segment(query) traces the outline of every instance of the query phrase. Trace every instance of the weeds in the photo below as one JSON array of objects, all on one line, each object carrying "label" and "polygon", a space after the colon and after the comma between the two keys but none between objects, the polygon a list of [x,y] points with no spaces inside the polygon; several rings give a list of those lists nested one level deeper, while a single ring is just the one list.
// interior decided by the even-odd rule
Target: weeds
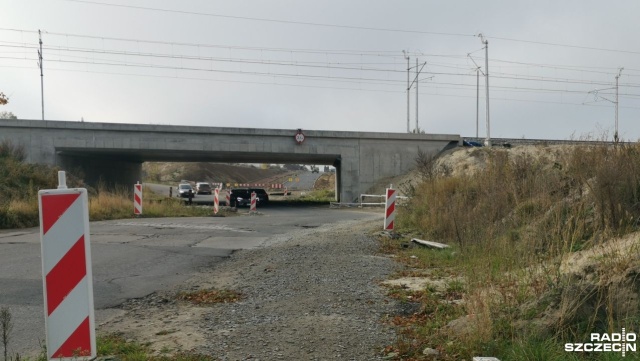
[{"label": "weeds", "polygon": [[324,202],[328,203],[335,200],[335,192],[332,190],[328,190],[315,190],[311,191],[306,194],[299,197],[296,201],[305,202]]},{"label": "weeds", "polygon": [[[7,228],[24,228],[37,226],[39,222],[38,193],[39,189],[57,189],[57,169],[48,166],[23,163],[24,153],[23,148],[15,146],[5,140],[0,145],[0,229]],[[89,198],[89,216],[91,221],[128,218],[133,218],[133,199],[130,190],[123,188],[109,189],[101,183],[94,189],[83,184],[82,180],[68,173],[67,182],[70,188],[83,187],[88,188]],[[209,216],[211,212],[210,208],[188,207],[178,199],[167,199],[160,197],[154,197],[152,192],[146,188],[143,190],[144,208],[144,217],[154,217]]]},{"label": "weeds", "polygon": [[10,335],[12,331],[13,327],[12,317],[10,312],[8,308],[2,307],[0,310],[0,340],[3,346],[4,354],[4,360],[8,361]]},{"label": "weeds", "polygon": [[[164,348],[161,353],[170,355],[154,356],[149,347],[139,343],[126,340],[121,334],[110,334],[103,336],[97,337],[96,343],[97,349],[97,356],[110,356],[122,361],[215,361],[216,359],[210,356],[189,352],[181,352],[174,354],[170,354],[170,350]],[[8,355],[8,345],[13,325],[11,319],[11,312],[6,308],[0,308],[0,333],[1,339],[4,349],[4,361],[29,361],[29,358],[24,358],[18,354],[11,358]],[[47,360],[46,351],[43,347],[42,354],[33,361],[43,361]],[[168,333],[157,333],[159,334],[169,334]]]},{"label": "weeds", "polygon": [[[424,182],[415,188],[416,195],[398,216],[401,230],[418,232],[424,237],[455,246],[446,251],[405,248],[398,241],[384,240],[380,246],[386,251],[396,253],[400,261],[416,274],[422,269],[429,268],[428,278],[452,276],[465,282],[450,284],[448,290],[436,295],[439,302],[445,302],[448,308],[436,307],[432,299],[420,298],[423,310],[431,316],[414,319],[408,318],[396,349],[403,349],[404,359],[420,359],[419,348],[425,345],[419,329],[438,329],[429,339],[429,347],[439,348],[443,360],[468,359],[488,352],[502,360],[610,360],[608,355],[567,354],[562,347],[563,342],[587,340],[590,332],[618,332],[622,326],[636,333],[640,310],[638,299],[640,259],[632,246],[589,253],[609,240],[637,230],[640,222],[640,146],[621,142],[615,146],[600,144],[590,146],[550,147],[543,152],[522,152],[515,149],[482,149],[474,153],[481,165],[472,172],[459,175],[433,170],[435,162],[425,156],[419,164]],[[447,303],[447,297],[464,301],[459,305]],[[576,263],[574,272],[567,272],[567,263]],[[624,245],[634,245],[637,239],[634,235]]]},{"label": "weeds", "polygon": [[[114,356],[123,361],[214,361],[217,359],[210,356],[189,352],[182,352],[171,355],[152,356],[148,346],[135,342],[127,341],[121,334],[111,334],[97,338],[97,351],[98,356]],[[161,353],[166,354],[171,350],[163,349]]]},{"label": "weeds", "polygon": [[183,292],[177,295],[177,299],[190,302],[196,305],[207,305],[219,303],[231,303],[236,302],[244,298],[242,294],[236,291],[230,290],[212,290],[202,290],[194,292]]}]

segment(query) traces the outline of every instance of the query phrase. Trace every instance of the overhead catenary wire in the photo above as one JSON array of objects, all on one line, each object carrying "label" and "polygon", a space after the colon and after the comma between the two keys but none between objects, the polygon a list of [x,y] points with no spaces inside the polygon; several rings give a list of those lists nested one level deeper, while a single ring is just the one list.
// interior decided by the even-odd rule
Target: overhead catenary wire
[{"label": "overhead catenary wire", "polygon": [[[465,37],[469,38],[476,37],[476,34],[444,32],[406,29],[381,28],[339,24],[332,24],[316,22],[309,22],[279,19],[275,19],[232,15],[181,10],[119,4],[86,0],[59,0],[63,1],[103,6],[160,12],[175,14],[191,15],[224,18],[239,20],[254,21],[319,27],[336,28],[382,32],[392,32],[407,33],[453,37]],[[504,37],[498,35],[488,34],[492,39],[513,42],[559,47],[596,51],[622,53],[640,55],[640,51],[604,48],[572,44],[568,44]]]},{"label": "overhead catenary wire", "polygon": [[[398,58],[397,54],[398,50],[351,50],[345,49],[341,50],[331,49],[312,49],[290,48],[258,47],[235,46],[214,44],[179,42],[172,42],[134,38],[113,37],[66,33],[47,32],[47,35],[67,37],[74,37],[91,39],[104,41],[108,40],[139,43],[160,44],[164,45],[220,48],[225,49],[263,51],[300,53],[316,53],[338,55],[356,55],[379,56]],[[601,73],[592,69],[611,69],[613,72],[602,72],[602,73],[615,75],[616,67],[588,66],[543,64],[537,63],[513,61],[497,59],[490,59],[490,63],[496,62],[543,68],[560,69],[573,71]],[[408,54],[424,57],[433,57],[456,58],[463,59],[467,57],[463,55],[445,54],[432,54],[421,52],[408,52]],[[0,28],[0,30],[22,32],[37,33],[37,31],[18,29]],[[631,71],[640,71],[640,69],[627,69]]]},{"label": "overhead catenary wire", "polygon": [[[127,76],[150,78],[179,79],[194,81],[216,82],[229,83],[248,84],[302,88],[311,88],[337,90],[360,91],[378,93],[389,93],[404,94],[404,91],[396,90],[372,89],[336,87],[308,85],[281,83],[234,80],[218,79],[211,79],[199,77],[194,77],[142,74],[109,72],[85,70],[74,70],[54,68],[46,68],[51,71],[89,73],[106,75]],[[539,100],[508,98],[492,97],[492,100],[501,101],[549,104],[584,107],[603,108],[612,108],[608,105],[577,103]],[[427,93],[423,92],[419,95],[422,97],[434,96],[454,98],[475,98],[475,95],[444,94],[431,92]],[[32,67],[20,66],[4,66],[10,68],[19,69],[32,70]],[[640,110],[640,107],[628,106],[620,106],[620,109]]]},{"label": "overhead catenary wire", "polygon": [[[402,80],[395,80],[357,77],[345,77],[299,74],[260,72],[234,71],[192,67],[160,65],[146,63],[140,63],[128,61],[110,60],[81,57],[78,58],[89,61],[50,59],[51,62],[64,64],[65,63],[89,65],[95,65],[137,67],[153,69],[176,70],[199,71],[230,73],[245,75],[252,75],[274,77],[296,77],[303,78],[307,77],[337,81],[362,82],[380,84],[400,83]],[[591,88],[587,89],[568,89],[546,88],[539,88],[519,86],[511,86],[495,85],[491,88],[497,89],[535,92],[568,93],[585,94],[592,90]],[[471,88],[477,86],[470,83],[467,84],[463,83],[432,81],[428,85],[441,85],[454,86],[458,88]],[[0,56],[1,59],[37,61],[37,58],[30,58],[7,56]],[[626,93],[620,93],[621,96],[639,97],[640,94]],[[475,76],[470,74],[444,73],[435,73],[440,74]],[[591,85],[594,82],[575,82],[579,84]],[[419,81],[429,80],[430,77],[419,78]],[[524,80],[540,81],[541,79],[519,79]],[[557,81],[557,83],[568,83],[564,81]],[[428,74],[435,74],[432,72],[424,72]],[[606,83],[599,83],[597,84],[610,85]],[[494,77],[499,79],[502,77],[496,76]],[[548,78],[542,80],[550,81]]]},{"label": "overhead catenary wire", "polygon": [[[236,63],[259,64],[263,65],[304,67],[326,69],[357,70],[375,72],[403,73],[407,70],[399,69],[394,69],[376,68],[360,66],[342,66],[338,63],[334,64],[323,64],[320,62],[304,62],[300,61],[288,62],[273,60],[260,60],[244,58],[232,58],[210,57],[183,55],[162,53],[136,52],[117,50],[102,50],[90,48],[79,48],[57,47],[44,47],[45,50],[53,51],[53,55],[58,55],[57,51],[62,51],[77,52],[91,54],[102,54],[128,56],[190,60],[212,61]],[[551,82],[575,84],[585,84],[601,86],[606,86],[614,84],[610,81],[594,81],[566,78],[562,78],[542,76],[528,76],[511,73],[495,72],[492,78],[499,79],[528,80],[532,81]],[[475,75],[468,73],[440,72],[431,71],[424,73],[434,75],[445,75],[475,77]],[[634,83],[621,83],[620,86],[633,87],[640,87],[640,84]],[[27,46],[18,46],[27,49],[32,48]],[[7,47],[7,45],[0,45],[0,47]],[[34,45],[33,49],[38,49]]]},{"label": "overhead catenary wire", "polygon": [[403,29],[383,28],[359,26],[349,25],[321,23],[317,22],[307,22],[290,20],[265,18],[242,16],[200,12],[139,6],[132,5],[116,4],[103,2],[84,0],[60,0],[63,1],[72,2],[96,5],[123,8],[160,12],[175,14],[191,15],[224,18],[238,20],[243,20],[264,22],[321,27],[349,29],[356,30],[364,30],[384,32],[391,32],[408,33],[432,35],[463,37],[473,37],[476,35],[470,34],[442,32]]},{"label": "overhead catenary wire", "polygon": [[[266,58],[258,59],[247,57],[233,57],[195,56],[178,51],[173,54],[124,50],[118,50],[118,43],[109,45],[109,50],[104,49],[75,47],[60,45],[52,45],[44,47],[49,57],[54,56],[59,58],[53,61],[66,65],[76,64],[86,66],[124,66],[132,68],[142,68],[162,70],[208,71],[197,66],[187,66],[179,67],[174,65],[158,64],[150,59],[146,64],[143,59],[165,58],[171,60],[234,63],[279,67],[294,67],[301,68],[377,72],[388,75],[391,79],[381,79],[376,77],[330,76],[315,74],[296,74],[284,72],[270,72],[232,71],[228,73],[240,76],[254,76],[304,80],[309,82],[354,83],[392,87],[402,80],[396,80],[394,74],[404,73],[404,69],[398,69],[403,62],[386,63],[390,68],[366,65],[364,61],[358,63],[352,62],[348,65],[344,62],[336,61],[328,62],[293,59],[286,61]],[[563,77],[532,74],[519,74],[515,71],[509,72],[493,70],[492,75],[493,83],[491,89],[518,92],[570,94],[584,94],[585,90],[570,85],[612,86],[612,82],[599,80],[596,76],[577,79],[573,77]],[[608,67],[570,66],[519,62],[489,58],[489,63],[496,69],[496,64],[509,64],[517,66],[580,72],[597,75],[611,73],[599,70],[612,69]],[[453,61],[449,64],[432,64],[432,66],[448,67],[460,71],[424,72],[428,75],[436,74],[448,77],[458,77],[462,79],[469,79],[476,76],[468,73],[471,69],[458,62],[465,56],[452,54],[426,54],[425,58],[436,58],[442,61]],[[337,58],[358,55],[366,57],[390,59],[398,59],[397,54],[388,54],[384,51],[340,50],[329,54]],[[272,51],[311,54],[326,56],[325,52],[314,49],[290,49],[238,47],[231,50],[244,50],[266,52]],[[463,90],[472,85],[461,82],[448,82],[444,81],[433,85],[438,86],[449,86],[453,89]],[[0,47],[9,44],[14,44],[13,49],[37,49],[36,45],[29,47],[28,42],[13,42],[0,41]],[[508,86],[510,81],[525,81],[531,84],[542,82],[547,85],[539,87],[531,86]],[[308,84],[287,84],[286,86],[333,89],[333,87]],[[349,90],[378,91],[389,93],[397,93],[393,90],[349,88],[345,87],[340,89]],[[545,102],[532,100],[500,98],[494,96],[490,99],[526,102]],[[621,82],[620,87],[636,88],[640,85],[632,82]],[[419,96],[455,96],[427,92],[423,92]],[[638,94],[620,92],[621,97],[636,98]],[[112,59],[96,59],[97,54],[114,57]],[[563,88],[553,89],[551,84],[568,86]],[[567,102],[546,102],[550,104],[571,104]],[[131,57],[140,57],[140,62],[131,61]],[[73,53],[86,53],[86,57],[79,57]],[[73,57],[87,61],[68,61]],[[255,82],[239,80],[236,82],[250,84]],[[216,81],[235,82],[231,79],[220,79]],[[180,76],[169,76],[169,78],[188,79]],[[279,85],[272,82],[264,82],[260,84]],[[176,44],[169,42],[158,42],[164,45]],[[28,57],[19,58],[14,60],[28,60]],[[424,88],[432,89],[431,83]],[[220,49],[230,49],[226,45]],[[619,108],[634,109],[626,106]],[[91,37],[96,40],[102,37]],[[597,105],[604,108],[608,105]],[[53,60],[48,58],[48,64]],[[229,70],[220,69],[224,72]]]}]

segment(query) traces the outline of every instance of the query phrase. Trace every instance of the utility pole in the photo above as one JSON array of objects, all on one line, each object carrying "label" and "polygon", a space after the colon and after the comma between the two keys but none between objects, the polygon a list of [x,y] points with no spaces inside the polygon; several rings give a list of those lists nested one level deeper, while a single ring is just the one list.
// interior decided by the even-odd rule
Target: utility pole
[{"label": "utility pole", "polygon": [[404,50],[403,49],[403,53],[407,61],[407,133],[410,133],[410,58]]},{"label": "utility pole", "polygon": [[[598,89],[588,92],[590,94],[594,94],[595,99],[596,103],[600,99],[607,101],[614,104],[615,110],[614,137],[613,135],[614,144],[619,142],[618,122],[619,108],[619,78],[624,68],[620,67],[618,73],[615,77],[615,88]],[[610,99],[600,94],[601,91],[605,91],[608,90],[615,90],[615,99]]]},{"label": "utility pole", "polygon": [[482,71],[480,66],[476,63],[474,59],[472,58],[470,53],[468,53],[467,56],[476,66],[476,76],[477,80],[476,89],[476,139],[480,138],[479,137],[479,75]]},{"label": "utility pole", "polygon": [[476,139],[479,138],[479,79],[480,67],[476,67],[477,83],[477,92],[476,111]]},{"label": "utility pole", "polygon": [[44,120],[44,102],[43,81],[43,65],[42,46],[43,42],[42,41],[41,31],[39,30],[39,41],[38,60],[39,58],[38,64],[40,69],[41,81],[41,98],[42,116],[42,120]]},{"label": "utility pole", "polygon": [[418,98],[418,84],[419,80],[418,78],[419,74],[418,65],[419,60],[416,56],[415,76],[416,74],[416,110],[415,114],[416,120],[416,133],[420,133],[419,123],[418,112],[419,103]]},{"label": "utility pole", "polygon": [[621,74],[621,73],[624,68],[620,68],[618,73],[615,78],[616,80],[616,89],[615,110],[615,124],[614,143],[618,143],[619,139],[618,132],[618,118],[619,98],[618,94],[619,82],[619,78]]},{"label": "utility pole", "polygon": [[486,131],[485,146],[491,146],[490,127],[489,89],[489,81],[488,58],[488,41],[482,34],[477,35],[481,38],[481,42],[485,45],[485,72],[486,98]]}]

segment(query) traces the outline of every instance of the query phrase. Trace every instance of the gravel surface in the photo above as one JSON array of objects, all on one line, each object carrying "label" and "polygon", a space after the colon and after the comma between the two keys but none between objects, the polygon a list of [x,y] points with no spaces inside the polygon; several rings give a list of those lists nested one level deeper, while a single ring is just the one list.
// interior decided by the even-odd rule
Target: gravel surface
[{"label": "gravel surface", "polygon": [[395,301],[385,296],[386,290],[379,285],[396,267],[390,258],[376,254],[377,242],[367,235],[381,223],[377,220],[369,222],[350,222],[287,233],[266,247],[234,253],[228,260],[197,275],[183,286],[181,290],[194,290],[214,288],[237,290],[245,296],[240,302],[200,307],[177,301],[171,294],[155,294],[145,298],[128,302],[123,307],[125,315],[102,326],[102,332],[117,331],[129,333],[142,342],[150,342],[154,349],[192,350],[224,360],[375,360],[385,359],[381,349],[395,341],[395,331],[383,321],[398,309]]}]

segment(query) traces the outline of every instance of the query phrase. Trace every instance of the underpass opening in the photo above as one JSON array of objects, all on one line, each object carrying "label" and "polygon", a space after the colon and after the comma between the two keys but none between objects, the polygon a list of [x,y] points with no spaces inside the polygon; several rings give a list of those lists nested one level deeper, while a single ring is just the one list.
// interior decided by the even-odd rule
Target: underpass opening
[{"label": "underpass opening", "polygon": [[[231,188],[249,184],[260,184],[269,186],[260,186],[276,193],[273,189],[283,192],[285,186],[290,191],[298,191],[295,195],[313,190],[313,184],[308,186],[309,179],[316,179],[328,173],[333,176],[333,198],[339,202],[341,191],[339,176],[340,172],[340,154],[304,154],[253,152],[227,152],[148,150],[86,150],[66,149],[57,149],[57,156],[60,166],[81,171],[87,184],[94,185],[99,182],[105,186],[131,185],[138,181],[152,180],[142,170],[148,170],[150,165],[166,162],[189,165],[192,174],[173,174],[173,178],[157,179],[164,183],[171,184],[175,187],[183,180],[198,182],[221,183],[223,188]],[[239,165],[251,168],[260,168],[260,164],[272,168],[281,168],[289,163],[300,166],[299,172],[283,172],[282,176],[277,176],[275,170],[270,176],[249,178],[232,179],[228,177],[222,177],[206,169],[206,164]],[[203,172],[194,172],[199,166],[203,168]],[[301,180],[308,185],[298,187]],[[282,184],[281,188],[271,187],[276,184]],[[325,173],[325,166],[329,167],[330,171]],[[313,169],[318,168],[317,174]]]},{"label": "underpass opening", "polygon": [[[279,204],[293,205],[301,203],[328,204],[335,200],[335,173],[333,166],[326,173],[323,167],[294,164],[270,164],[264,163],[256,164],[192,162],[145,162],[142,167],[143,173],[142,179],[149,186],[153,186],[153,192],[169,196],[169,185],[173,186],[173,197],[179,196],[175,190],[179,183],[189,183],[194,191],[192,202],[199,204],[211,204],[213,200],[213,188],[220,188],[219,197],[220,205],[227,205],[227,194],[232,189],[236,195],[241,196],[245,193],[250,194],[247,189],[256,191],[258,195],[258,207],[271,206]],[[239,206],[248,206],[245,196]]]}]

